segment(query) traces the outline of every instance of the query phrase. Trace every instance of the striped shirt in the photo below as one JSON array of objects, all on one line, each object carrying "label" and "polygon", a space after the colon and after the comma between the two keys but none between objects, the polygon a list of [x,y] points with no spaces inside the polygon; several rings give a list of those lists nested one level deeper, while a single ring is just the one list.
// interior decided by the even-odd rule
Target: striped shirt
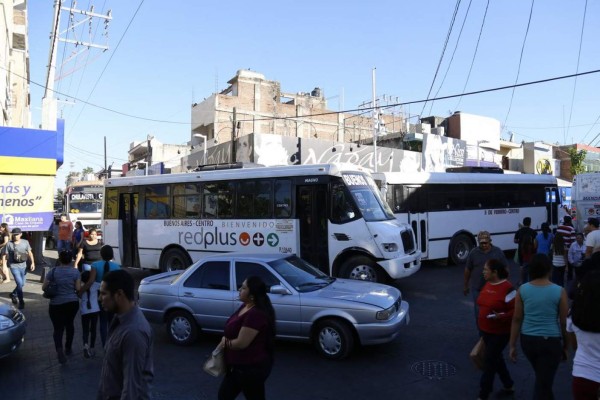
[{"label": "striped shirt", "polygon": [[572,243],[576,241],[576,234],[575,229],[573,226],[569,225],[559,225],[556,230],[556,234],[561,234],[563,237],[565,245],[565,250],[568,250],[571,244]]}]

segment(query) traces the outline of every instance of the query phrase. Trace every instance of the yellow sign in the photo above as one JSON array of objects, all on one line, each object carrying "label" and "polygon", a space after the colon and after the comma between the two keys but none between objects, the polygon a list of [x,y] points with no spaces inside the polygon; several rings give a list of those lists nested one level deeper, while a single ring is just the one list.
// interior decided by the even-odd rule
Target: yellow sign
[{"label": "yellow sign", "polygon": [[48,176],[0,175],[0,218],[2,222],[8,223],[10,228],[18,227],[24,230],[35,231],[47,230],[52,222],[53,216],[53,207],[54,177]]}]

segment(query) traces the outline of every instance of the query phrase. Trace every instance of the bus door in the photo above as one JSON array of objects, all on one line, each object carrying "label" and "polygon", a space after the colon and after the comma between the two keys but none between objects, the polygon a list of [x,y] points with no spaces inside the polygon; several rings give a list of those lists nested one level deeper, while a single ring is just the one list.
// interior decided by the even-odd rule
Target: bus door
[{"label": "bus door", "polygon": [[328,222],[327,213],[327,184],[317,184],[315,185],[304,185],[296,187],[297,199],[296,209],[297,217],[299,221],[300,231],[300,257],[330,276],[328,254],[328,241],[327,226]]},{"label": "bus door", "polygon": [[122,266],[127,267],[140,268],[137,232],[138,198],[138,193],[120,193],[119,204],[120,204],[119,215],[122,229],[121,234],[121,254]]},{"label": "bus door", "polygon": [[423,259],[428,257],[428,215],[425,208],[427,203],[425,197],[423,194],[423,186],[413,186],[403,185],[402,188],[403,207],[407,213],[408,219],[407,223],[411,226],[415,235],[418,247],[422,254]]},{"label": "bus door", "polygon": [[558,208],[560,205],[560,198],[559,191],[558,187],[545,187],[545,197],[547,213],[547,217],[550,227],[555,227],[559,225],[559,217]]}]

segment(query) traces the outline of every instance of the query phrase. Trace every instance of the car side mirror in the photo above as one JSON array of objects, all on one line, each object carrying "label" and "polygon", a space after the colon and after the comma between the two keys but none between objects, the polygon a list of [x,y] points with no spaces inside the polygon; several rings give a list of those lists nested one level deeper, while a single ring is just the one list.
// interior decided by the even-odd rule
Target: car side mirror
[{"label": "car side mirror", "polygon": [[288,290],[288,289],[281,285],[272,285],[269,292],[272,294],[289,295],[293,294]]}]

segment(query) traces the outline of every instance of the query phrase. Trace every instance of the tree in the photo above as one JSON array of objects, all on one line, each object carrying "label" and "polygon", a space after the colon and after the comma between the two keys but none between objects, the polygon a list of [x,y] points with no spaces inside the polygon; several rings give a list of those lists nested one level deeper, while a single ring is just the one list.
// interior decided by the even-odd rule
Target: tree
[{"label": "tree", "polygon": [[93,168],[91,167],[87,167],[82,170],[82,176],[84,176],[88,174],[93,174],[94,172]]},{"label": "tree", "polygon": [[55,196],[55,201],[62,202],[64,195],[64,190],[61,188],[57,188]]},{"label": "tree", "polygon": [[583,162],[587,154],[586,150],[577,151],[575,147],[572,147],[567,149],[571,161],[570,172],[573,176],[585,172],[585,168]]},{"label": "tree", "polygon": [[76,182],[79,180],[80,174],[79,172],[70,171],[67,176],[65,181],[65,185],[66,187],[70,185],[71,183]]}]

